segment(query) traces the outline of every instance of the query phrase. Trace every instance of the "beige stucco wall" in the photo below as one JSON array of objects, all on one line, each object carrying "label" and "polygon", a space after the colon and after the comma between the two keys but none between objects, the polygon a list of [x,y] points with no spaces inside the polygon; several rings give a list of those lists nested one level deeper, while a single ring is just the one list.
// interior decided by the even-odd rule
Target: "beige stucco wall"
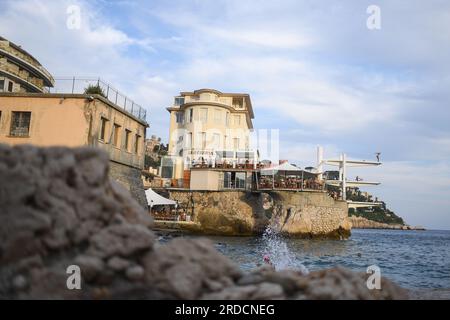
[{"label": "beige stucco wall", "polygon": [[[190,109],[193,109],[194,118],[193,122],[186,122],[182,124],[176,122],[176,115],[177,111],[170,111],[169,153],[173,151],[179,135],[184,133],[183,129],[192,133],[192,148],[201,148],[201,147],[197,138],[197,133],[202,132],[206,132],[207,145],[213,145],[213,134],[218,133],[220,137],[219,145],[218,149],[223,150],[234,150],[233,138],[240,138],[238,150],[245,150],[246,148],[245,140],[250,134],[250,130],[246,119],[248,116],[245,111],[235,111],[221,106],[213,105],[193,105],[184,109],[184,114],[188,113]],[[203,122],[199,120],[199,114],[201,109],[207,109],[207,121]],[[215,114],[216,110],[221,112],[221,121],[217,122],[215,119]],[[236,115],[240,116],[240,123],[235,125],[234,116]],[[226,145],[223,138],[226,136],[228,137],[228,142]],[[226,114],[228,114],[229,120],[228,126],[226,123]]]},{"label": "beige stucco wall", "polygon": [[[138,121],[124,112],[113,107],[100,98],[90,99],[83,95],[63,95],[27,94],[23,95],[4,94],[0,96],[0,109],[1,113],[0,124],[0,143],[11,144],[32,144],[40,146],[67,146],[71,147],[87,145],[96,146],[108,152],[112,161],[138,168],[143,168],[144,162],[144,145],[146,125]],[[29,133],[28,137],[10,137],[11,116],[13,111],[32,111]],[[112,144],[111,134],[114,123],[120,125],[119,136],[119,143],[117,147]],[[102,116],[108,120],[105,133],[105,142],[99,139]],[[125,136],[125,129],[130,130],[130,137],[129,150],[125,150],[124,146]],[[140,136],[138,146],[137,154],[134,149],[136,134]]]},{"label": "beige stucco wall", "polygon": [[195,170],[191,170],[190,187],[191,190],[204,190],[215,191],[219,190],[219,185],[220,171],[205,170],[201,170],[197,169]]},{"label": "beige stucco wall", "polygon": [[[0,96],[0,109],[1,113],[0,126],[0,143],[13,145],[20,144],[32,144],[40,146],[67,146],[71,147],[80,146],[87,144],[88,122],[84,114],[84,107],[85,103],[83,99],[72,99],[68,100],[51,98],[45,98],[5,96]],[[10,136],[11,119],[13,111],[31,111],[31,119],[28,137],[16,137]]]},{"label": "beige stucco wall", "polygon": [[[239,145],[237,150],[243,150],[247,149],[246,140],[250,133],[252,126],[252,121],[245,97],[239,96],[231,96],[228,94],[219,94],[213,90],[206,90],[198,94],[189,94],[183,93],[184,103],[181,107],[177,106],[173,106],[169,109],[170,113],[169,152],[173,152],[176,148],[175,146],[182,131],[180,130],[185,130],[192,133],[192,148],[201,149],[197,136],[197,132],[206,132],[206,142],[211,146],[213,142],[213,136],[215,133],[220,135],[218,150],[234,150],[233,138],[239,138]],[[184,123],[176,123],[176,113],[179,111],[184,112]],[[207,121],[200,121],[200,110],[207,109]],[[193,122],[186,121],[191,108],[193,111]],[[233,97],[241,100],[242,104],[239,106],[233,104]],[[216,111],[221,115],[220,121],[216,121]],[[235,116],[241,117],[239,123],[235,123]],[[228,136],[228,144],[224,143],[224,136]],[[227,114],[229,119],[228,123],[226,123]]]}]

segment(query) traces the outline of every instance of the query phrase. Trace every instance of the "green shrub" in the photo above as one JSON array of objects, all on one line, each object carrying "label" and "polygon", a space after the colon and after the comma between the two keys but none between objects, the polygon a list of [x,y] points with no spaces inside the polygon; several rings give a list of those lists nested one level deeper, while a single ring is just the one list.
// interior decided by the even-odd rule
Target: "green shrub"
[{"label": "green shrub", "polygon": [[102,96],[106,98],[106,96],[103,90],[100,86],[99,84],[94,84],[96,85],[89,84],[88,87],[85,88],[84,91],[85,94],[97,94]]}]

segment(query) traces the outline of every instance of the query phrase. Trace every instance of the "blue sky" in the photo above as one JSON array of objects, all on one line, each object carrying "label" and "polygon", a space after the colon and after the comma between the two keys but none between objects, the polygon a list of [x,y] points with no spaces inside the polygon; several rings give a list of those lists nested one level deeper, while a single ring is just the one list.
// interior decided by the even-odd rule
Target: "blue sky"
[{"label": "blue sky", "polygon": [[[245,92],[251,95],[255,112],[255,128],[280,128],[281,157],[303,166],[314,164],[316,144],[325,146],[325,157],[334,157],[345,151],[350,158],[373,159],[376,151],[382,152],[383,167],[350,172],[350,179],[357,175],[369,180],[380,180],[382,185],[367,190],[386,201],[391,208],[409,223],[436,229],[450,229],[450,3],[446,1],[335,1],[206,1],[44,1],[0,0],[0,34],[30,51],[55,77],[72,75],[102,77],[148,109],[149,133],[168,139],[168,114],[165,109],[178,92],[207,87],[226,92]],[[367,7],[374,4],[381,8],[381,30],[370,30],[366,27]],[[75,4],[81,8],[81,27],[78,31],[66,28],[67,7]]]}]

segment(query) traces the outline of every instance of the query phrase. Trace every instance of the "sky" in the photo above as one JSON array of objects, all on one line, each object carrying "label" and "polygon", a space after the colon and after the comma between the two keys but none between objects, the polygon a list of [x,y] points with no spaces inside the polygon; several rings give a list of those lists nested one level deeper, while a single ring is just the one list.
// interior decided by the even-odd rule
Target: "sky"
[{"label": "sky", "polygon": [[[323,145],[326,158],[335,158],[344,151],[350,159],[375,159],[374,152],[381,152],[382,167],[349,170],[349,179],[359,176],[366,180],[382,182],[380,186],[365,189],[381,199],[410,225],[421,225],[431,229],[450,229],[450,1],[355,0],[351,1],[284,0],[264,1],[236,0],[108,1],[0,0],[0,35],[21,46],[35,56],[55,77],[101,77],[147,109],[148,135],[155,134],[167,142],[169,119],[167,108],[179,92],[211,87],[223,92],[250,93],[255,114],[254,127],[260,129],[280,129],[280,157],[303,167],[315,164],[316,146]],[[380,29],[369,29],[366,24],[373,12],[366,11],[373,4],[380,9]],[[79,29],[73,25],[73,5],[80,9]]]}]

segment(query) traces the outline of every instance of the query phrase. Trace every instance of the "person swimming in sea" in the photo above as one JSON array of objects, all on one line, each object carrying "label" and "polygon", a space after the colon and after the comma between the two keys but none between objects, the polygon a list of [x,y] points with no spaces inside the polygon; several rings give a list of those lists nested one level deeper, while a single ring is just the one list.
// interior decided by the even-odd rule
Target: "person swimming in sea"
[{"label": "person swimming in sea", "polygon": [[269,265],[274,268],[275,268],[275,267],[271,260],[270,261],[270,256],[267,254],[266,253],[263,257],[263,259],[264,263],[265,263]]}]

